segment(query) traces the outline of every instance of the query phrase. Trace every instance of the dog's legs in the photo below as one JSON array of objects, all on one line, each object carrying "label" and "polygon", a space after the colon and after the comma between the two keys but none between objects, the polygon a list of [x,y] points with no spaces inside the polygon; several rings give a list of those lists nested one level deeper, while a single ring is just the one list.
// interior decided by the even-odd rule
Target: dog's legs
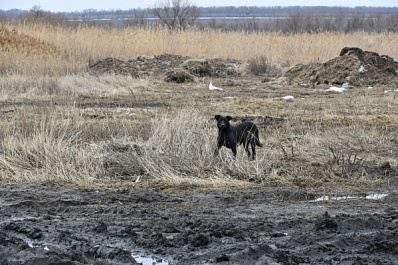
[{"label": "dog's legs", "polygon": [[256,153],[255,149],[256,143],[254,137],[251,141],[252,155],[252,160],[255,160],[256,158]]},{"label": "dog's legs", "polygon": [[233,153],[234,157],[235,159],[237,154],[237,149],[236,145],[231,145],[231,149]]},{"label": "dog's legs", "polygon": [[250,159],[250,154],[249,145],[249,141],[247,141],[244,143],[244,147],[249,159]]},{"label": "dog's legs", "polygon": [[218,141],[217,144],[217,146],[214,152],[214,157],[217,157],[219,154],[219,149],[223,146],[222,142]]},{"label": "dog's legs", "polygon": [[219,149],[221,148],[221,145],[217,144],[217,146],[214,152],[214,157],[217,157],[219,153]]}]

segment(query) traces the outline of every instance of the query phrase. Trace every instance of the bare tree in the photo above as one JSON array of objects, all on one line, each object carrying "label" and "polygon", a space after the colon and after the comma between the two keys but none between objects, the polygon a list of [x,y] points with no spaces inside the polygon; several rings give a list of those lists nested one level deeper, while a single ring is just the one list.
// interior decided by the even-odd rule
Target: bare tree
[{"label": "bare tree", "polygon": [[134,13],[133,17],[128,19],[125,21],[124,22],[124,26],[126,27],[140,25],[145,25],[146,23],[145,19],[145,15],[144,11],[138,11]]},{"label": "bare tree", "polygon": [[30,11],[26,13],[23,17],[25,23],[41,23],[51,25],[63,25],[67,26],[68,24],[67,18],[58,14],[52,13],[48,11],[44,11],[39,5],[34,5],[30,10]]},{"label": "bare tree", "polygon": [[199,16],[200,15],[200,11],[198,7],[194,5],[188,0],[161,0],[155,7],[151,8],[150,12],[156,16],[159,19],[160,23],[164,24],[171,28],[183,28],[189,25],[193,25]]},{"label": "bare tree", "polygon": [[33,23],[34,22],[39,22],[45,15],[45,11],[43,11],[39,5],[34,5],[30,10],[29,12],[25,14],[24,18],[25,22]]},{"label": "bare tree", "polygon": [[304,15],[298,12],[294,12],[285,22],[286,22],[286,31],[289,32],[299,32],[302,30],[303,26],[302,27],[303,19]]}]

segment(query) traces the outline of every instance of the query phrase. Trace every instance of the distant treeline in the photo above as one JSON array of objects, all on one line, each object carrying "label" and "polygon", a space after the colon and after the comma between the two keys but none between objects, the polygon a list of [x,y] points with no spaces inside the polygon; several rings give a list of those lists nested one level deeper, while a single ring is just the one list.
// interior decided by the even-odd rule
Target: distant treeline
[{"label": "distant treeline", "polygon": [[378,14],[389,15],[398,15],[398,7],[338,7],[316,6],[297,6],[283,7],[279,6],[267,7],[248,6],[235,7],[232,6],[228,7],[212,7],[200,8],[202,16],[211,17],[270,17],[274,18],[281,17],[288,17],[296,13],[305,14],[310,14],[314,15],[319,14],[336,14],[343,13],[347,15],[359,14],[368,15],[374,15]]},{"label": "distant treeline", "polygon": [[[398,7],[336,7],[316,6],[310,7],[298,6],[284,7],[278,6],[268,7],[246,6],[236,7],[231,6],[227,7],[200,7],[200,16],[194,24],[199,28],[213,28],[227,30],[266,31],[299,32],[340,31],[348,32],[361,30],[370,31],[398,31]],[[144,25],[158,23],[149,9],[107,10],[86,9],[82,11],[50,13],[35,7],[28,11],[16,9],[6,10],[0,10],[0,20],[26,21],[27,17],[31,21],[40,21],[51,24],[63,24],[67,26],[75,26],[83,24],[108,27],[116,27],[120,28],[135,25]]]},{"label": "distant treeline", "polygon": [[[296,13],[305,14],[310,14],[314,15],[319,14],[330,14],[334,15],[342,13],[349,16],[356,14],[361,14],[366,16],[385,15],[398,15],[398,7],[338,7],[316,6],[292,6],[288,7],[276,6],[269,7],[247,6],[233,7],[235,6],[229,6],[225,7],[199,7],[201,16],[204,17],[218,18],[223,17],[268,17],[272,18],[283,17],[288,17]],[[112,19],[132,17],[137,16],[137,14],[146,18],[151,18],[155,17],[151,14],[150,9],[106,10],[87,9],[82,11],[66,12],[55,12],[59,15],[71,19],[83,19],[87,20],[100,19]],[[0,9],[0,17],[5,17],[14,19],[18,19],[30,11],[17,9],[3,10]]]}]

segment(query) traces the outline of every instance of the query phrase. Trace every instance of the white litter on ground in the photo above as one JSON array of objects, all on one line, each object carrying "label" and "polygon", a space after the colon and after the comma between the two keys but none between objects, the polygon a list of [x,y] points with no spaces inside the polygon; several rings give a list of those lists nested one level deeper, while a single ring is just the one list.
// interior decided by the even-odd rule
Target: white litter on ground
[{"label": "white litter on ground", "polygon": [[325,91],[329,91],[337,92],[341,93],[343,92],[347,89],[346,88],[342,87],[337,87],[331,86],[330,88]]},{"label": "white litter on ground", "polygon": [[209,90],[224,90],[222,88],[216,87],[211,84],[213,83],[210,83],[209,86]]},{"label": "white litter on ground", "polygon": [[294,99],[294,96],[289,95],[284,97],[282,98],[287,100],[290,99]]},{"label": "white litter on ground", "polygon": [[348,81],[347,83],[346,81],[344,84],[343,82],[342,88],[349,88],[354,86],[349,85]]},{"label": "white litter on ground", "polygon": [[358,71],[360,73],[365,73],[366,70],[364,66],[362,65],[361,65]]}]

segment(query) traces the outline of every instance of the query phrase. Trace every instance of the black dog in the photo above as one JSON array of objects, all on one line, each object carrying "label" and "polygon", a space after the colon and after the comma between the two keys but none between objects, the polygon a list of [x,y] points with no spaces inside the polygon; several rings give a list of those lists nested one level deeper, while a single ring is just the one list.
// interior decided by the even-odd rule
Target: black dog
[{"label": "black dog", "polygon": [[232,118],[231,116],[225,116],[215,115],[215,119],[217,120],[217,125],[219,130],[218,134],[217,147],[213,156],[217,156],[221,147],[224,146],[231,149],[233,153],[234,157],[236,157],[237,151],[237,147],[239,144],[243,144],[250,160],[250,156],[249,145],[250,143],[252,150],[252,159],[255,159],[256,154],[255,149],[256,145],[260,147],[263,145],[259,142],[258,129],[254,123],[250,122],[243,122],[235,126],[231,126],[229,122]]}]

